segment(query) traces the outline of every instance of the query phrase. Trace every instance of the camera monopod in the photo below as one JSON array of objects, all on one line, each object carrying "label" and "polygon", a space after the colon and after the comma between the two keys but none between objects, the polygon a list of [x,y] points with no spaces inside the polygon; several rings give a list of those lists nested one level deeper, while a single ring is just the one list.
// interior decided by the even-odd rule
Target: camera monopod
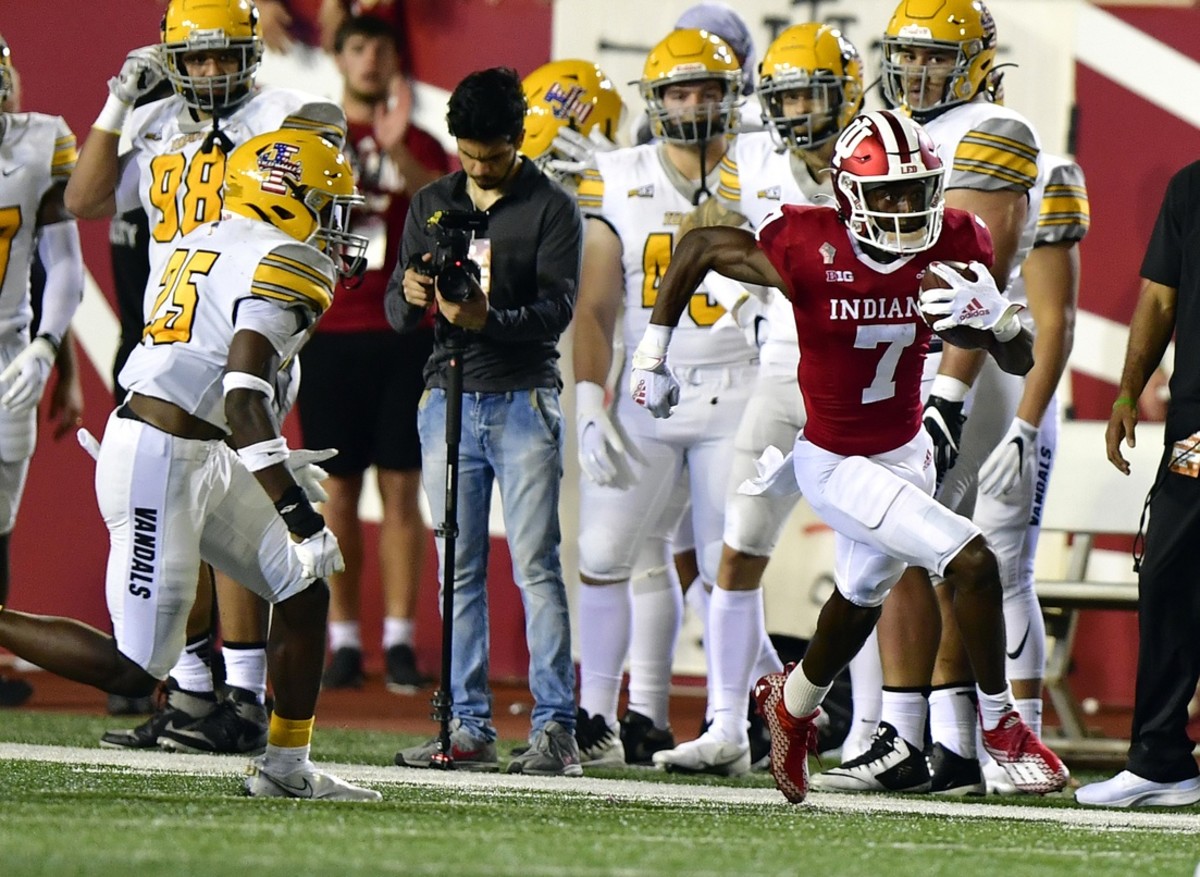
[{"label": "camera monopod", "polygon": [[450,325],[445,347],[450,354],[447,377],[445,427],[446,459],[444,516],[435,533],[443,539],[442,579],[442,633],[440,683],[432,698],[433,711],[432,718],[439,723],[438,749],[431,759],[431,767],[447,770],[455,769],[449,732],[452,715],[451,675],[454,617],[454,586],[456,571],[455,555],[458,532],[458,491],[463,389],[463,357],[466,346],[460,330]]}]

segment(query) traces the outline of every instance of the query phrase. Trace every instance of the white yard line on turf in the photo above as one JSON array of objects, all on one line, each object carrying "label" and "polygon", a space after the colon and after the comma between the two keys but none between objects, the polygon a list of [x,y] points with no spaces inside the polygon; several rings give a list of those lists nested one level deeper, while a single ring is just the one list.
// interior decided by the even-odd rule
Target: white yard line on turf
[{"label": "white yard line on turf", "polygon": [[[440,787],[479,794],[552,793],[602,797],[614,800],[678,803],[705,806],[788,806],[774,789],[651,783],[624,779],[527,777],[514,775],[425,770],[355,764],[322,764],[346,780],[369,785]],[[974,804],[956,800],[896,796],[814,793],[803,807],[821,811],[898,813],[1053,823],[1104,830],[1129,829],[1200,833],[1200,813],[1194,811],[1152,810],[1115,810],[1043,807],[1014,804]],[[118,767],[145,772],[239,776],[246,759],[234,756],[185,755],[153,751],[126,751],[22,744],[0,743],[0,759]]]}]

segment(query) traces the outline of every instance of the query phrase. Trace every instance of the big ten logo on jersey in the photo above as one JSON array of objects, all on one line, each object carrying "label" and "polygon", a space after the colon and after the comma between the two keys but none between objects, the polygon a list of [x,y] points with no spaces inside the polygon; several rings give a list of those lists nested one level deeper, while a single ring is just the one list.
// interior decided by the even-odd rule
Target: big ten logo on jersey
[{"label": "big ten logo on jersey", "polygon": [[557,80],[550,87],[542,98],[543,102],[550,105],[552,116],[556,119],[567,121],[573,121],[582,127],[594,109],[593,103],[582,99],[587,93],[585,88],[577,84],[565,89]]},{"label": "big ten logo on jersey", "polygon": [[[642,264],[643,269],[642,302],[643,308],[652,309],[656,302],[659,286],[670,262],[676,236],[671,232],[653,232],[648,235],[644,246]],[[725,308],[710,299],[702,286],[689,300],[687,313],[695,325],[703,327],[712,326],[725,312]],[[678,217],[674,224],[678,224],[684,214],[667,214],[668,218],[673,215]]]},{"label": "big ten logo on jersey", "polygon": [[[225,154],[218,148],[205,152],[199,152],[190,158],[181,151],[171,151],[154,156],[150,163],[149,201],[158,212],[158,217],[150,216],[153,223],[151,230],[152,240],[159,243],[167,243],[204,223],[218,219],[222,201],[222,189],[225,167]],[[180,148],[204,135],[199,134],[177,138]]]},{"label": "big ten logo on jersey", "polygon": [[485,295],[490,295],[490,282],[491,272],[490,268],[491,256],[491,243],[489,238],[473,237],[469,245],[468,252],[469,258],[479,266],[480,271],[479,284]]}]

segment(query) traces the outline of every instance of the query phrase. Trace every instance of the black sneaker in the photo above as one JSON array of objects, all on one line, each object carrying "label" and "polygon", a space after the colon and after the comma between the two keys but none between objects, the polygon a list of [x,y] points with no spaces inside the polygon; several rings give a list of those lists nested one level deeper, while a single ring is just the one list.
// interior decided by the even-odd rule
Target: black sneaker
[{"label": "black sneaker", "polygon": [[212,712],[186,726],[165,728],[159,735],[158,745],[166,751],[224,754],[259,754],[266,750],[268,718],[265,708],[250,691],[234,687],[227,687],[227,694]]},{"label": "black sneaker", "polygon": [[365,675],[363,669],[362,653],[360,649],[349,647],[344,647],[336,650],[324,672],[322,679],[322,687],[328,689],[359,689],[365,684]]},{"label": "black sneaker", "polygon": [[33,692],[32,686],[24,680],[0,676],[0,707],[16,707],[25,703],[31,696]]},{"label": "black sneaker", "polygon": [[580,764],[586,767],[624,767],[626,763],[625,754],[618,727],[610,726],[602,715],[589,715],[583,708],[578,708],[575,731],[575,737],[578,744]]},{"label": "black sneaker", "polygon": [[674,736],[670,729],[657,729],[650,718],[636,711],[628,710],[620,721],[620,739],[624,749],[626,763],[632,765],[653,766],[652,756],[655,752],[675,748]]},{"label": "black sneaker", "polygon": [[930,771],[923,751],[909,743],[887,722],[880,722],[871,747],[866,753],[839,766],[813,776],[810,782],[810,788],[826,791],[862,792],[892,792],[921,793],[930,791]]},{"label": "black sneaker", "polygon": [[216,710],[216,697],[210,693],[189,692],[180,689],[174,679],[168,679],[166,686],[166,697],[160,708],[141,724],[131,729],[107,731],[100,740],[100,747],[115,749],[144,749],[157,747],[160,735],[167,729],[187,726]]},{"label": "black sneaker", "polygon": [[411,646],[404,644],[398,644],[387,649],[385,655],[385,664],[386,668],[385,685],[388,690],[395,693],[412,694],[430,681],[418,670],[415,653]]},{"label": "black sneaker", "polygon": [[934,743],[928,753],[928,760],[931,777],[931,790],[935,795],[952,796],[985,795],[987,791],[979,760],[961,756],[939,743]]}]

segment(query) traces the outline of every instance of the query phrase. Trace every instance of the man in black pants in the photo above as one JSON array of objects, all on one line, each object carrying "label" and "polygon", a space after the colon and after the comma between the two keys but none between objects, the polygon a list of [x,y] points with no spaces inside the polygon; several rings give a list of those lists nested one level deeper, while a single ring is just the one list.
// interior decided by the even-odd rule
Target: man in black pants
[{"label": "man in black pants", "polygon": [[1168,186],[1141,270],[1143,285],[1131,324],[1119,395],[1113,405],[1106,435],[1108,460],[1126,475],[1130,469],[1119,448],[1123,439],[1133,446],[1139,397],[1177,328],[1175,363],[1166,422],[1167,445],[1150,498],[1150,517],[1139,575],[1139,652],[1130,748],[1125,769],[1109,780],[1080,788],[1075,795],[1080,804],[1117,807],[1189,805],[1200,801],[1200,774],[1187,731],[1187,708],[1200,676],[1200,641],[1195,634],[1200,621],[1200,589],[1196,582],[1195,544],[1200,535],[1200,370],[1200,273],[1191,252],[1200,229],[1200,161],[1178,172]]},{"label": "man in black pants", "polygon": [[[487,560],[489,544],[488,513],[493,484],[500,489],[514,579],[523,600],[533,699],[531,747],[508,766],[509,773],[577,776],[583,774],[575,737],[575,672],[571,657],[568,611],[559,553],[561,538],[558,513],[564,442],[557,341],[573,315],[582,249],[582,219],[571,195],[518,153],[523,141],[526,104],[520,79],[511,68],[494,68],[470,74],[452,92],[447,119],[463,169],[425,186],[413,197],[403,236],[401,258],[385,294],[388,321],[399,331],[413,331],[431,306],[438,308],[433,352],[424,370],[426,389],[417,412],[423,459],[422,478],[434,522],[443,521],[445,510],[447,380],[455,348],[461,349],[463,388],[455,560],[451,689],[454,718],[450,742],[456,768],[484,771],[498,770],[488,673]],[[481,270],[455,296],[449,270],[434,281],[430,256],[438,248],[430,219],[446,227],[450,212],[486,212],[487,229],[474,232],[469,257]],[[434,741],[398,753],[397,764],[428,768],[438,744]]]}]

